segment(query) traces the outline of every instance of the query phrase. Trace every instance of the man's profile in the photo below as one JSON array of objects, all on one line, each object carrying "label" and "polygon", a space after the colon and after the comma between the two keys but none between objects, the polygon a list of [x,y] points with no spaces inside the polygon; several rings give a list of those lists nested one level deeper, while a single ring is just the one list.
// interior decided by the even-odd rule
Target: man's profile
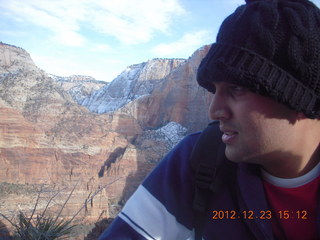
[{"label": "man's profile", "polygon": [[[320,10],[311,2],[307,0],[247,0],[245,4],[237,8],[235,12],[225,19],[221,26],[216,40],[199,66],[197,80],[200,85],[214,94],[209,113],[212,120],[218,120],[222,137],[218,140],[225,145],[225,157],[233,171],[224,176],[225,185],[213,196],[208,196],[208,211],[201,231],[202,239],[320,239],[320,74]],[[183,139],[159,164],[138,188],[109,228],[100,236],[100,240],[115,239],[194,239],[194,233],[199,224],[192,208],[195,196],[195,179],[197,172],[190,165],[189,158],[201,133],[194,133]]]}]

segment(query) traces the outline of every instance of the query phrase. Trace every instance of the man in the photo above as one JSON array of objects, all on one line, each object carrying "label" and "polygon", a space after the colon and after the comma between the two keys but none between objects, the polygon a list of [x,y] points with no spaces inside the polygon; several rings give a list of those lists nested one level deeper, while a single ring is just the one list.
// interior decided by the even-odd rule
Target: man
[{"label": "man", "polygon": [[[223,134],[221,139],[226,146],[225,155],[232,163],[233,172],[226,176],[230,181],[210,201],[210,209],[203,233],[203,239],[320,239],[320,187],[320,23],[320,10],[312,3],[306,0],[247,0],[245,5],[241,6],[222,23],[216,41],[199,67],[197,79],[200,85],[215,93],[209,111],[211,118],[219,121],[219,126]],[[195,172],[190,167],[189,158],[195,143],[199,137],[198,132],[183,139],[160,163],[137,190],[110,227],[105,232],[99,239],[193,239],[193,233],[196,224],[192,208]]]}]

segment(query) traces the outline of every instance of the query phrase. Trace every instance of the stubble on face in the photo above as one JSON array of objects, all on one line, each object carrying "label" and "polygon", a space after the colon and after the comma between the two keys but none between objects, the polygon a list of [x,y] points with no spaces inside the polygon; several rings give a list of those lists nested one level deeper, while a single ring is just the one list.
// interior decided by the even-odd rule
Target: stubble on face
[{"label": "stubble on face", "polygon": [[237,133],[233,141],[226,145],[226,157],[232,161],[239,162],[247,162],[259,164],[263,164],[269,161],[274,161],[278,159],[287,158],[293,146],[296,145],[296,138],[294,128],[297,114],[283,105],[276,102],[269,98],[252,93],[248,93],[242,103],[241,102],[233,108],[233,116],[234,117],[225,122],[221,121],[219,122],[227,128],[234,129]]},{"label": "stubble on face", "polygon": [[227,158],[234,162],[243,162],[252,163],[260,165],[271,174],[288,177],[297,176],[306,172],[311,169],[319,162],[320,150],[320,120],[307,119],[302,113],[298,113],[279,103],[268,97],[256,94],[248,90],[231,83],[222,82],[214,83],[216,91],[211,104],[209,113],[211,118],[220,122],[220,129],[223,133],[222,140],[226,145],[225,153]]}]

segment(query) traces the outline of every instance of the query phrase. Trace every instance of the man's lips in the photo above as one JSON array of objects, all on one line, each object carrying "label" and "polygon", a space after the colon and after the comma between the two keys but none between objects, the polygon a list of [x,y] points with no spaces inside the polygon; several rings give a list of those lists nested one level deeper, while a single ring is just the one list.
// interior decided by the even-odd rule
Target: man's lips
[{"label": "man's lips", "polygon": [[222,141],[226,144],[231,144],[233,140],[237,137],[238,133],[238,132],[233,130],[224,128],[220,128],[220,129],[223,133],[222,137]]}]

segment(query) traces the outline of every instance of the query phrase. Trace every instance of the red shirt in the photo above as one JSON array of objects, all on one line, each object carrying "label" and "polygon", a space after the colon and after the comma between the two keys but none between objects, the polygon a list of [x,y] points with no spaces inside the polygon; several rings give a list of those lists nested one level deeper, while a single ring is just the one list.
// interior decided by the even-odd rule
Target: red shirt
[{"label": "red shirt", "polygon": [[277,178],[263,171],[264,182],[264,186],[268,202],[271,210],[273,214],[271,219],[273,232],[277,239],[298,240],[311,240],[320,239],[318,235],[316,223],[316,216],[319,199],[320,179],[320,163],[314,169],[305,175],[294,179],[285,179]]}]

